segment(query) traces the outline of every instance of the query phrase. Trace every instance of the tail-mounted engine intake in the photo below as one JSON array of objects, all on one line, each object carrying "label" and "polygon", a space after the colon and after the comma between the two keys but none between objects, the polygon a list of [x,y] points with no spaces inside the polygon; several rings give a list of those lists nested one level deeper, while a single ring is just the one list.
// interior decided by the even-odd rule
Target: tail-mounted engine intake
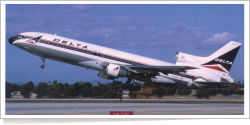
[{"label": "tail-mounted engine intake", "polygon": [[202,59],[202,57],[196,56],[189,54],[188,54],[181,52],[176,52],[176,56],[175,56],[174,60],[176,64],[184,64],[182,63],[189,64],[199,64]]}]

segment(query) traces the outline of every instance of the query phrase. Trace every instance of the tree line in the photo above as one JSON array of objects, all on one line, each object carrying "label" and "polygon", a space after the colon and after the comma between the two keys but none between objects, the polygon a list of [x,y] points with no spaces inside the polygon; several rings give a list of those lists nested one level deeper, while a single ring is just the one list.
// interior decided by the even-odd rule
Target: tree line
[{"label": "tree line", "polygon": [[[47,83],[45,82],[41,82],[35,86],[33,82],[30,81],[23,85],[20,85],[13,83],[6,82],[6,98],[11,98],[11,93],[16,91],[20,91],[22,96],[25,98],[30,98],[32,93],[37,94],[37,98],[81,98],[85,97],[94,98],[121,98],[123,90],[129,90],[129,94],[130,98],[148,98],[151,96],[155,96],[161,98],[164,96],[170,96],[177,95],[181,96],[185,95],[189,95],[192,93],[192,89],[186,88],[180,88],[164,86],[157,86],[153,84],[126,84],[119,81],[114,81],[110,83],[106,83],[106,84],[98,82],[97,86],[93,86],[90,82],[84,82],[80,81],[73,84],[61,83],[55,80],[55,81]],[[198,98],[209,98],[209,96],[213,96],[219,94],[226,96],[234,94],[243,95],[245,91],[237,88],[198,88],[194,94]]]},{"label": "tree line", "polygon": [[37,85],[35,87],[34,82],[30,81],[23,85],[18,85],[18,84],[6,82],[6,98],[11,98],[11,93],[16,91],[20,91],[22,96],[25,98],[30,98],[32,92],[36,94],[37,94],[37,98],[79,98],[84,97],[103,98],[120,98],[123,89],[133,90],[132,89],[136,91],[140,89],[140,85],[133,85],[123,84],[122,82],[118,81],[114,81],[110,83],[104,84],[103,84],[99,82],[98,85],[94,86],[89,82],[84,82],[80,81],[73,84],[63,83],[57,82],[56,80],[51,83],[41,82]]}]

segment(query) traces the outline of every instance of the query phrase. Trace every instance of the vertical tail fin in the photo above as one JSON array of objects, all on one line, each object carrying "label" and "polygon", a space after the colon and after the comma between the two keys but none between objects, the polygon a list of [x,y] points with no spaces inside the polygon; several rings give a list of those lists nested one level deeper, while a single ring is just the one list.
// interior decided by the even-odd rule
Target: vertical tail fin
[{"label": "vertical tail fin", "polygon": [[[218,50],[208,57],[205,57],[206,62],[202,64],[205,67],[210,68],[214,68],[212,69],[216,68],[213,66],[220,64],[223,68],[227,70],[227,72],[229,72],[231,68],[236,56],[241,45],[241,43],[233,41],[231,41],[224,46]],[[222,68],[221,71],[223,70]]]}]

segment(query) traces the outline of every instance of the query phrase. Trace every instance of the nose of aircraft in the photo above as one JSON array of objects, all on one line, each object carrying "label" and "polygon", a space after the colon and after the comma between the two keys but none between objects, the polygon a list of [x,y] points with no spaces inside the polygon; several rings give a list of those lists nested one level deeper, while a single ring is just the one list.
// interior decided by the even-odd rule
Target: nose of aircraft
[{"label": "nose of aircraft", "polygon": [[11,45],[16,39],[16,37],[10,37],[8,40]]}]

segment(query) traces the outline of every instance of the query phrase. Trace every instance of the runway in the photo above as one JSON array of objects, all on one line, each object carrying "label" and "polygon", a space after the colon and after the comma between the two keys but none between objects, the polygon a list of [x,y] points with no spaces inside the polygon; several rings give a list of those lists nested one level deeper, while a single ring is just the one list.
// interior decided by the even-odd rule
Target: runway
[{"label": "runway", "polygon": [[110,111],[132,111],[134,115],[244,115],[244,104],[232,103],[204,103],[192,104],[186,103],[188,104],[180,103],[97,103],[75,102],[70,102],[58,103],[48,102],[44,103],[40,102],[6,102],[6,115],[109,115]]}]

